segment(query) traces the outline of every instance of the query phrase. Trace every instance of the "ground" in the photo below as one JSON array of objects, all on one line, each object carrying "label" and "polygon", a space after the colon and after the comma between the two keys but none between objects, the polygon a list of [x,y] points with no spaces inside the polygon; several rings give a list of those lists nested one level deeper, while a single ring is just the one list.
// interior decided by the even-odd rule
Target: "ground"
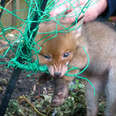
[{"label": "ground", "polygon": [[[69,87],[70,91],[69,96],[63,105],[59,107],[54,108],[50,106],[51,99],[53,94],[54,84],[53,80],[49,77],[45,75],[39,74],[41,73],[31,75],[30,77],[27,77],[27,74],[30,74],[30,72],[22,71],[18,80],[16,86],[9,104],[9,108],[8,108],[6,113],[5,116],[78,116],[85,116],[86,111],[85,96],[85,83],[87,82],[80,80],[82,81],[75,80],[73,84],[73,86]],[[10,78],[13,71],[13,68],[7,68],[3,65],[0,65],[0,104],[2,99]],[[99,116],[103,116],[104,107],[105,107],[104,97],[100,99],[99,108],[100,109],[98,115]],[[113,25],[115,29],[115,23],[111,23],[107,22],[106,23],[111,26]],[[7,62],[7,58],[5,59],[0,59],[0,61],[3,60],[6,62]]]}]

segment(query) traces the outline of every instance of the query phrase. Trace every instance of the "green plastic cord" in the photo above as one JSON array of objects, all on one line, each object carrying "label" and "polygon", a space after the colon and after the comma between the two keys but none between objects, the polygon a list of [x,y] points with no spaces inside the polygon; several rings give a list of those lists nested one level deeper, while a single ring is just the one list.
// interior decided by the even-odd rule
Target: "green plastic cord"
[{"label": "green plastic cord", "polygon": [[[38,72],[39,71],[44,72],[48,72],[48,69],[46,65],[43,66],[39,64],[39,57],[37,61],[33,59],[33,55],[39,56],[37,55],[39,53],[42,48],[39,44],[39,41],[40,41],[50,35],[54,35],[53,37],[46,40],[44,42],[51,40],[49,39],[54,39],[58,34],[59,33],[64,33],[64,30],[57,31],[57,26],[59,25],[65,28],[65,32],[69,32],[75,29],[75,26],[71,28],[70,27],[70,26],[66,28],[63,24],[60,24],[60,22],[58,19],[60,19],[66,15],[62,13],[61,15],[57,16],[57,19],[56,21],[56,17],[51,17],[49,14],[52,9],[57,8],[61,6],[67,2],[69,2],[69,3],[73,9],[76,9],[76,6],[74,6],[75,2],[75,0],[74,0],[74,3],[72,4],[71,0],[65,0],[60,4],[56,6],[56,4],[55,6],[56,0],[48,0],[48,2],[44,12],[43,13],[42,17],[40,7],[43,1],[45,0],[24,0],[25,3],[27,8],[19,9],[15,9],[12,11],[9,10],[0,6],[0,9],[2,9],[6,12],[3,13],[3,16],[7,14],[7,15],[11,15],[15,17],[21,22],[20,27],[22,28],[17,28],[17,26],[11,26],[5,27],[1,20],[0,23],[0,40],[3,40],[8,43],[8,49],[2,54],[0,54],[0,58],[5,58],[7,57],[9,52],[12,52],[13,54],[13,55],[10,59],[9,57],[9,61],[7,62],[0,61],[0,64],[7,64],[7,66],[17,67],[25,70],[28,71]],[[50,32],[38,33],[41,34],[49,34],[43,38],[41,38],[38,42],[35,42],[33,38],[32,45],[28,40],[28,38],[26,34],[25,34],[31,25],[35,10],[36,11],[37,11],[39,16],[41,16],[38,20],[37,22],[41,22],[51,21],[55,21],[57,25],[56,26],[56,30],[54,30]],[[78,17],[83,14],[84,15],[87,9],[92,5],[94,5],[94,4],[92,0],[88,0],[86,4],[82,7],[80,7],[81,9],[79,13],[77,14],[76,10],[74,13],[75,15],[77,20],[76,21],[78,24]],[[83,73],[87,68],[89,64],[89,57],[85,49],[83,48],[84,51],[87,56],[88,62],[88,63],[84,69],[80,72],[76,74],[70,74],[68,73],[65,75],[70,76],[74,76],[78,78],[84,79],[88,81],[94,89],[94,96],[95,94],[95,88],[92,84],[88,79],[84,77],[80,77],[79,74]],[[16,30],[20,33],[14,35],[15,38],[12,43],[9,37],[6,37],[6,33],[8,33],[12,30]],[[17,15],[20,10],[20,13],[23,12],[28,9],[28,14],[26,19],[24,19],[20,17]],[[24,54],[22,50],[23,42],[25,43],[29,50],[28,52],[27,50],[27,54]],[[23,58],[21,59],[25,59],[25,63],[23,64],[22,64],[16,60],[19,56]],[[68,70],[69,73],[72,70],[78,70],[78,67],[74,67]],[[79,4],[80,4],[80,0],[76,0],[78,3]],[[30,38],[33,33],[32,31],[30,36]],[[34,51],[33,54],[29,51]],[[38,3],[39,1],[39,5],[38,7]],[[57,0],[58,3],[59,0]],[[15,11],[16,13],[13,12]]]}]

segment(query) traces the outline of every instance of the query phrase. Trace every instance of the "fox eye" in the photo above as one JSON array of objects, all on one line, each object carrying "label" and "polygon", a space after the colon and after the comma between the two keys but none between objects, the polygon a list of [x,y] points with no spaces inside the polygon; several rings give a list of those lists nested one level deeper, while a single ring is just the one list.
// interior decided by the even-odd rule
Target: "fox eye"
[{"label": "fox eye", "polygon": [[63,54],[64,59],[65,58],[69,56],[70,54],[70,52],[67,52]]},{"label": "fox eye", "polygon": [[50,59],[52,58],[48,55],[42,55],[43,57],[49,60]]}]

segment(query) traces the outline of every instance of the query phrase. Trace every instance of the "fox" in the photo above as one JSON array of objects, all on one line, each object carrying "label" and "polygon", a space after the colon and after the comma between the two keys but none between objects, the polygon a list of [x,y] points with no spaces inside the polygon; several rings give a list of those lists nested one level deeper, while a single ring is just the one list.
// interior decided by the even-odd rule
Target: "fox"
[{"label": "fox", "polygon": [[[86,50],[90,60],[88,68],[81,74],[80,75],[85,77],[89,79],[91,81],[95,88],[95,95],[94,97],[93,90],[93,89],[89,83],[87,83],[86,88],[86,95],[85,93],[86,99],[87,111],[86,116],[97,116],[98,108],[98,100],[100,96],[104,93],[106,97],[106,106],[105,113],[104,111],[105,116],[115,116],[116,114],[116,59],[116,31],[107,25],[100,22],[94,21],[83,24],[83,19],[81,19],[74,25],[71,24],[73,23],[61,23],[60,25],[53,21],[45,23],[45,22],[40,24],[39,27],[38,33],[36,36],[35,41],[38,45],[42,47],[42,48],[39,54],[33,56],[34,60],[35,59],[39,58],[39,63],[42,65],[47,65],[49,73],[53,78],[55,80],[55,84],[54,93],[52,100],[52,106],[58,106],[63,104],[68,96],[69,89],[68,88],[69,84],[73,81],[75,77],[65,76],[66,72],[68,71],[70,67],[68,66],[73,66],[77,67],[81,70],[80,71],[84,69],[88,63],[88,59],[86,54],[85,54],[84,50]],[[73,70],[68,73],[73,74],[80,72],[79,71],[79,70]],[[68,29],[74,28],[72,27],[76,27],[70,31]],[[35,48],[38,49],[40,48]]]},{"label": "fox", "polygon": [[[85,24],[82,24],[83,20],[80,20],[76,25],[77,28],[79,25],[83,25],[79,29],[75,29],[71,31],[67,32],[67,29],[63,27],[68,27],[70,24],[69,23],[61,25],[57,25],[57,23],[56,22],[39,24],[41,25],[40,26],[39,33],[43,33],[42,34],[38,34],[36,38],[36,41],[41,40],[38,44],[43,47],[42,48],[42,49],[38,55],[40,64],[46,64],[48,67],[49,72],[51,76],[55,79],[55,88],[54,95],[52,101],[53,106],[58,106],[64,103],[64,102],[68,95],[68,87],[71,81],[73,81],[75,77],[69,77],[65,75],[69,68],[68,65],[77,67],[81,70],[87,65],[88,61],[87,57],[83,49],[83,46],[86,51],[87,51],[90,61],[89,65],[85,72],[80,75],[86,77],[93,83],[93,84],[95,88],[95,97],[93,93],[93,88],[91,87],[89,83],[87,83],[86,90],[86,92],[87,116],[97,116],[98,108],[98,99],[103,92],[106,96],[106,106],[105,113],[104,111],[105,116],[115,116],[116,114],[116,106],[115,108],[116,102],[116,32],[111,28],[107,25],[100,22],[95,21],[89,22]],[[56,30],[56,26],[57,28],[57,33],[58,31],[57,35],[56,32],[49,34],[49,32]],[[79,72],[74,70],[69,73],[73,74]],[[52,39],[48,40],[50,39],[48,38],[54,38]]]}]

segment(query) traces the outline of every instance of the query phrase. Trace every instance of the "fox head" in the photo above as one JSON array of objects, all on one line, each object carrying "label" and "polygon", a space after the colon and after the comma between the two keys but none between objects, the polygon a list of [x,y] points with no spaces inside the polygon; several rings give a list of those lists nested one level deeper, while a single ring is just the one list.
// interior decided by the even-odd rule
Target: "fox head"
[{"label": "fox head", "polygon": [[[64,76],[64,75],[68,69],[68,66],[67,66],[71,61],[74,56],[74,54],[76,47],[77,42],[76,41],[74,38],[74,33],[72,32],[60,32],[56,33],[54,30],[56,30],[56,23],[52,23],[54,22],[50,23],[46,23],[40,24],[40,27],[38,36],[36,38],[37,43],[42,47],[42,49],[38,55],[39,57],[39,63],[42,64],[46,64],[48,67],[49,73],[53,76],[61,77]],[[62,26],[57,26],[57,31],[60,31],[64,29]],[[54,31],[52,34],[48,33],[52,31]],[[51,38],[53,39],[50,39]]]}]

